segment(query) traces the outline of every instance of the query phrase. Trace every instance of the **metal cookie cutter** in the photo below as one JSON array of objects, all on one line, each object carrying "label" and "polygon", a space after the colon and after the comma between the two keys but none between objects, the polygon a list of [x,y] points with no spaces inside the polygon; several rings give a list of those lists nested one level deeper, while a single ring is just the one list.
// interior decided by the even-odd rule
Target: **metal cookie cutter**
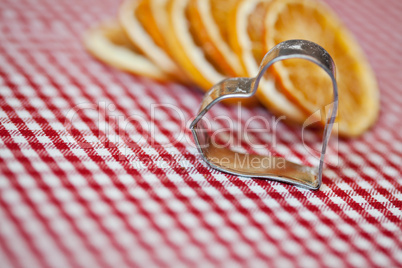
[{"label": "metal cookie cutter", "polygon": [[[205,95],[197,116],[190,126],[196,145],[204,160],[212,167],[218,170],[235,175],[247,177],[262,178],[283,182],[315,190],[319,189],[321,185],[324,160],[326,149],[336,115],[338,106],[338,91],[335,76],[335,65],[329,53],[322,47],[310,41],[302,40],[289,40],[279,44],[273,48],[266,54],[261,63],[258,75],[254,78],[230,78],[222,81],[211,88],[209,92]],[[333,98],[334,100],[331,112],[327,113],[326,123],[323,134],[323,140],[319,164],[317,168],[305,166],[288,161],[283,158],[250,154],[245,154],[233,151],[227,148],[221,148],[215,145],[212,141],[201,119],[215,104],[225,99],[232,98],[247,98],[253,96],[257,89],[260,81],[267,69],[276,62],[293,58],[305,59],[314,63],[321,67],[331,77],[333,88]],[[275,167],[256,167],[249,164],[252,163],[262,163],[263,160],[268,158],[272,161],[279,160],[284,163],[281,168]],[[240,159],[244,165],[235,165],[235,159]]]}]

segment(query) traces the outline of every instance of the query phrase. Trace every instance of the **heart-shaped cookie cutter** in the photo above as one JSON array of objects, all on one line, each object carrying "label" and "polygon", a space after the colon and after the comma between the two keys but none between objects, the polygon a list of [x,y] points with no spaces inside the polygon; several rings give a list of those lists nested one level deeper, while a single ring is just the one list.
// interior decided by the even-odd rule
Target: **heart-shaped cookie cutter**
[{"label": "heart-shaped cookie cutter", "polygon": [[[338,92],[335,74],[335,65],[333,60],[327,51],[317,44],[306,40],[289,40],[281,43],[272,48],[264,57],[260,66],[258,74],[255,78],[230,78],[224,80],[212,87],[204,97],[198,114],[190,126],[197,148],[202,155],[204,160],[212,167],[223,172],[245,177],[263,178],[291,184],[310,189],[316,190],[320,188],[322,181],[322,176],[325,153],[337,112],[338,106]],[[323,135],[323,139],[319,165],[315,168],[294,163],[279,157],[257,155],[253,154],[245,154],[233,151],[227,148],[222,148],[216,145],[211,139],[201,119],[215,104],[225,99],[232,98],[247,98],[253,96],[257,90],[259,83],[267,69],[276,62],[295,58],[304,59],[313,62],[323,69],[330,77],[332,81],[333,91],[333,104],[330,112],[327,113]],[[254,163],[262,163],[267,160],[271,163],[280,162],[284,164],[280,167],[273,165],[256,167]],[[237,160],[244,164],[240,165],[235,164]]]}]

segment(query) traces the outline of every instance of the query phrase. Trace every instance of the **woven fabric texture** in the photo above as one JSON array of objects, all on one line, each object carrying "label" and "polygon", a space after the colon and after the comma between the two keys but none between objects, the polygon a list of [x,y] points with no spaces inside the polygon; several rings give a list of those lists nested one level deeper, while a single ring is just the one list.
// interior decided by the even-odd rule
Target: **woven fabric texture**
[{"label": "woven fabric texture", "polygon": [[[322,185],[320,191],[311,191],[275,182],[231,176],[211,169],[202,160],[193,143],[187,126],[196,113],[203,95],[198,89],[175,84],[162,84],[152,80],[120,72],[93,59],[83,48],[82,35],[88,27],[115,15],[119,3],[115,1],[77,0],[1,0],[0,8],[0,267],[258,267],[402,267],[402,71],[402,2],[398,0],[371,0],[327,1],[356,36],[366,53],[377,75],[381,92],[381,114],[375,126],[358,139],[340,140],[336,143],[338,165],[326,165]],[[272,133],[252,133],[253,142],[263,144],[276,138],[275,154],[310,165],[317,160],[305,150],[298,134],[301,129],[278,122],[276,136]],[[252,117],[271,118],[268,112],[260,107],[242,109],[241,116],[237,116],[237,107],[218,106],[211,115],[227,114],[239,125],[244,125]],[[306,141],[313,146],[319,144],[319,137],[313,132],[307,131]],[[242,146],[244,150],[262,153],[270,152],[266,147],[255,149]]]}]

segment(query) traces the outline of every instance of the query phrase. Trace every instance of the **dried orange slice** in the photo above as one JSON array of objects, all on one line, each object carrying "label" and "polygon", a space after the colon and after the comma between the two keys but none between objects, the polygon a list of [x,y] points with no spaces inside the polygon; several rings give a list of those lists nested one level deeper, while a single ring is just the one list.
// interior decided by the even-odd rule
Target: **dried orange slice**
[{"label": "dried orange slice", "polygon": [[[156,19],[161,33],[162,33],[171,53],[176,61],[194,82],[196,84],[203,89],[206,90],[210,89],[212,86],[225,78],[224,73],[215,66],[203,49],[201,40],[198,38],[190,18],[188,6],[189,6],[190,0],[149,0],[152,2],[157,2],[152,6],[159,7],[152,10],[160,13],[152,15]],[[157,15],[167,10],[167,16],[159,16]],[[165,18],[165,22],[161,20]]]},{"label": "dried orange slice", "polygon": [[157,30],[156,23],[151,15],[151,12],[148,0],[126,0],[121,5],[119,11],[119,21],[132,43],[136,45],[150,60],[162,70],[176,80],[183,82],[187,82],[188,80],[186,76],[175,62],[163,48],[163,42],[160,35]]},{"label": "dried orange slice", "polygon": [[[379,110],[379,91],[375,76],[361,48],[355,39],[332,10],[322,3],[310,0],[273,0],[268,7],[265,22],[266,31],[265,40],[267,49],[285,40],[292,39],[306,39],[317,43],[326,49],[332,56],[337,67],[337,79],[339,90],[338,130],[342,136],[358,136],[370,127],[376,120]],[[330,89],[330,81],[324,73],[319,71],[317,67],[307,61],[295,60],[290,60],[274,64],[273,70],[280,82],[285,93],[303,110],[311,114],[328,104],[332,103],[332,93]]]},{"label": "dried orange slice", "polygon": [[[190,0],[187,8],[186,15],[188,18],[192,35],[205,54],[206,59],[221,73],[226,76],[233,77],[243,77],[248,75],[242,64],[239,57],[233,50],[230,45],[229,38],[229,29],[232,25],[228,17],[237,4],[238,0]],[[231,103],[241,101],[243,105],[251,106],[259,104],[256,97],[251,98],[243,99],[226,100],[225,103]]]},{"label": "dried orange slice", "polygon": [[[252,77],[257,75],[259,69],[259,65],[265,54],[268,50],[264,46],[264,33],[265,31],[263,22],[265,17],[269,0],[244,0],[238,2],[233,10],[228,16],[228,20],[232,22],[233,26],[228,28],[229,40],[232,48],[240,57],[244,69],[246,70],[247,76]],[[307,116],[305,112],[295,105],[279,90],[273,77],[269,77],[260,83],[259,89],[256,94],[261,103],[265,106],[272,112],[277,115],[284,115],[288,121],[303,123]]]},{"label": "dried orange slice", "polygon": [[223,73],[229,76],[245,76],[246,74],[238,57],[229,45],[228,28],[232,26],[228,20],[228,16],[239,0],[193,0],[189,2],[188,10],[190,22],[194,28],[194,33],[197,34],[204,51],[209,55],[214,64],[219,66]]},{"label": "dried orange slice", "polygon": [[[205,27],[200,20],[198,11],[195,11],[197,3],[190,0],[150,0],[151,10],[159,29],[162,34],[172,56],[197,86],[206,91],[214,85],[229,76],[238,76],[237,71],[230,71],[230,65],[222,62],[232,62],[239,63],[235,54],[231,52],[228,44],[224,42],[220,32],[218,22],[213,19],[211,14],[212,10],[210,4],[205,11],[209,14],[208,27],[213,29],[205,30]],[[249,98],[245,99],[231,99],[223,102],[228,103],[236,103],[240,101],[245,105],[252,105],[256,104],[256,98]],[[226,46],[227,52],[231,56],[222,55],[217,47]],[[207,32],[213,32],[213,38],[219,39],[218,43],[206,36]],[[237,64],[236,68],[241,72],[241,66]],[[202,8],[205,9],[205,5],[201,3]],[[222,26],[223,30],[227,26]]]},{"label": "dried orange slice", "polygon": [[164,81],[168,80],[169,78],[166,74],[148,59],[134,46],[129,41],[119,23],[115,21],[110,21],[90,29],[84,36],[84,43],[88,51],[95,57],[104,62],[117,68],[134,74],[146,76],[159,80]]}]

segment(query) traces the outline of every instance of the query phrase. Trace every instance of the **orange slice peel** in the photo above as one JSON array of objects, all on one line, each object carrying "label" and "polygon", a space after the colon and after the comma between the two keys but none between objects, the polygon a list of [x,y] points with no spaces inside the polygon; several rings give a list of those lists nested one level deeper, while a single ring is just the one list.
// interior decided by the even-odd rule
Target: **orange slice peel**
[{"label": "orange slice peel", "polygon": [[115,21],[108,21],[94,27],[87,31],[84,37],[84,44],[88,51],[95,57],[100,60],[121,70],[138,75],[150,77],[160,81],[166,81],[170,78],[162,70],[147,58],[134,46],[129,41],[119,23]]}]

